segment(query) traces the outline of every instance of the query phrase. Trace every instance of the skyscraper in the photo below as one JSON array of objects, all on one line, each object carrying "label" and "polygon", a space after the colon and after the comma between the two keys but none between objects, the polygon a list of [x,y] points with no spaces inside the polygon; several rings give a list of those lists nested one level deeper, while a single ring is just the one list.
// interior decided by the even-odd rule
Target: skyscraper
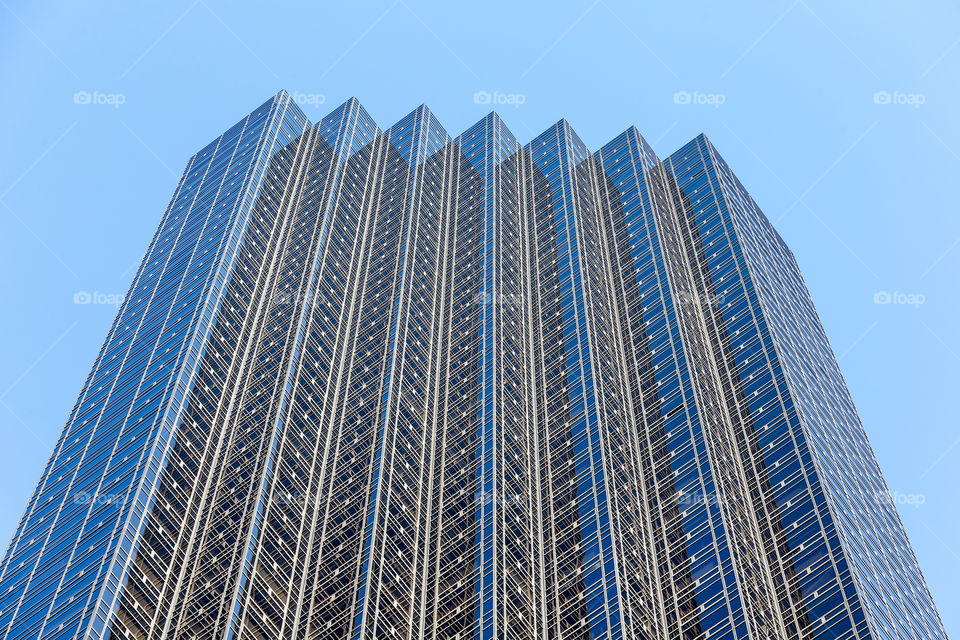
[{"label": "skyscraper", "polygon": [[354,99],[313,124],[282,91],[191,158],[0,567],[0,638],[388,639],[393,638],[946,639],[942,626],[793,256],[710,142],[701,135],[662,162],[633,127],[592,154],[564,120],[522,146],[493,112],[455,139],[423,105],[384,132]]}]

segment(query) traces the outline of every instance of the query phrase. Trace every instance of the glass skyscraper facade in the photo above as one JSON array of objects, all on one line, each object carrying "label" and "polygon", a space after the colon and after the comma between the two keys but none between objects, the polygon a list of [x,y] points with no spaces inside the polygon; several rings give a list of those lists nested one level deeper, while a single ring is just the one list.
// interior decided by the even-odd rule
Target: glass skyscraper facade
[{"label": "glass skyscraper facade", "polygon": [[946,640],[944,631],[793,255],[709,141],[701,135],[662,161],[633,127],[592,153],[563,119],[524,146],[493,113],[454,139],[423,105],[385,131],[352,99],[313,124],[282,91],[191,158],[0,566],[0,638],[6,640],[87,638],[186,639],[713,639]]}]

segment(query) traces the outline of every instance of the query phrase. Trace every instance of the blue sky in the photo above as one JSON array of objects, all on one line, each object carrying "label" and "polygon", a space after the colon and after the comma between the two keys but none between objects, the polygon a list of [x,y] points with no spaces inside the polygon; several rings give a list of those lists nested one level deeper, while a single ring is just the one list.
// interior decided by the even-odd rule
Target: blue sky
[{"label": "blue sky", "polygon": [[[593,149],[635,124],[663,158],[702,130],[712,140],[794,251],[837,355],[948,631],[960,638],[960,499],[960,436],[955,400],[960,381],[960,336],[957,331],[960,225],[955,188],[960,167],[960,28],[960,7],[950,2],[827,2],[823,0],[778,0],[760,3],[629,3],[607,0],[544,4],[542,9],[515,2],[456,3],[392,0],[336,7],[294,3],[244,7],[218,0],[135,3],[0,2],[0,234],[0,333],[5,337],[0,354],[0,539],[8,541],[116,311],[113,300],[124,293],[188,157],[282,87],[294,94],[314,120],[354,94],[383,127],[425,102],[455,135],[491,109],[476,94],[485,91],[518,138],[525,142],[563,116]],[[91,293],[91,304],[74,303],[79,292]]]}]

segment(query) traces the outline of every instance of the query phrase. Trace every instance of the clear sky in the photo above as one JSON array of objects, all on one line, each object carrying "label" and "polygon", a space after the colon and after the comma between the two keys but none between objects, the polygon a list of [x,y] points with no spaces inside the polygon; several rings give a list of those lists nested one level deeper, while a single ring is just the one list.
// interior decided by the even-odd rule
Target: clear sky
[{"label": "clear sky", "polygon": [[944,621],[951,634],[960,638],[960,444],[956,400],[960,388],[958,172],[960,168],[960,8],[953,2],[782,0],[748,3],[631,3],[603,0],[556,3],[379,1],[370,3],[271,3],[247,7],[221,0],[176,0],[144,3],[0,1],[0,301],[0,487],[0,539],[9,540],[117,309],[113,302],[125,292],[188,157],[282,87],[293,93],[313,120],[354,94],[384,128],[425,102],[455,136],[489,111],[484,92],[519,139],[525,142],[564,116],[592,149],[635,124],[662,158],[702,131],[710,138],[795,252]]}]

